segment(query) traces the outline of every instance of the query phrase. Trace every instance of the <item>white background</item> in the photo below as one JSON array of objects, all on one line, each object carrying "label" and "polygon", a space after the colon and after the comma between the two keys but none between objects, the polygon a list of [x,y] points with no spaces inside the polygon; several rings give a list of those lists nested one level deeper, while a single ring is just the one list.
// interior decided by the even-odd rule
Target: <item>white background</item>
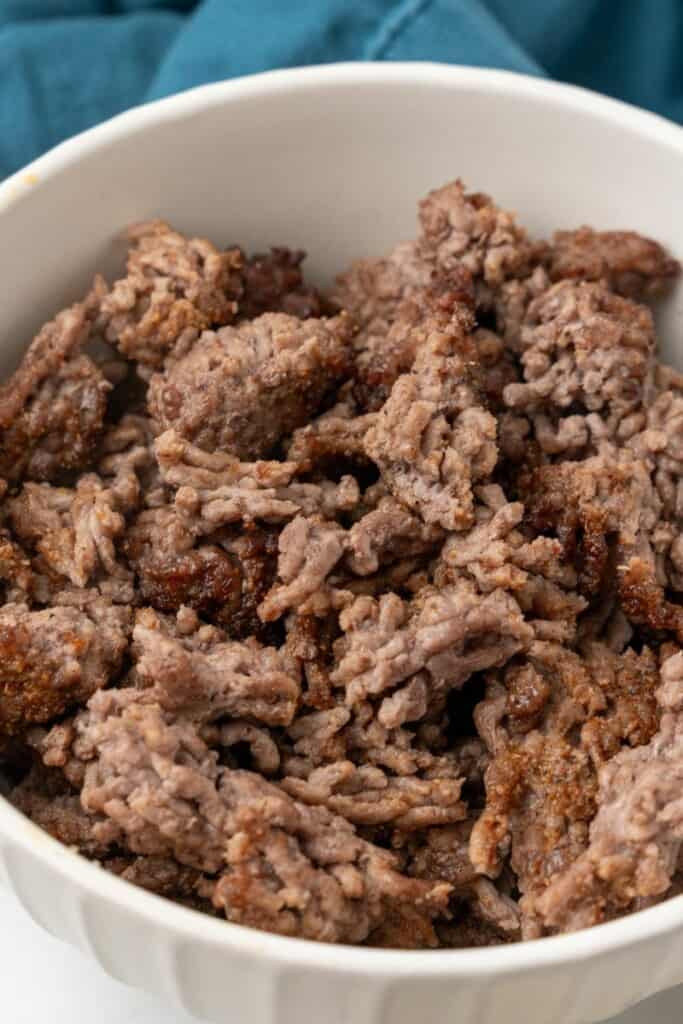
[{"label": "white background", "polygon": [[[42,1021],[52,1024],[195,1024],[194,1019],[182,1012],[171,1009],[149,996],[127,988],[109,978],[89,959],[43,932],[27,916],[6,889],[0,887],[0,1019],[3,1024],[37,1024]],[[618,1018],[611,1024],[677,1024],[683,1017],[683,987],[653,999]],[[315,1024],[325,1024],[321,1017]]]}]

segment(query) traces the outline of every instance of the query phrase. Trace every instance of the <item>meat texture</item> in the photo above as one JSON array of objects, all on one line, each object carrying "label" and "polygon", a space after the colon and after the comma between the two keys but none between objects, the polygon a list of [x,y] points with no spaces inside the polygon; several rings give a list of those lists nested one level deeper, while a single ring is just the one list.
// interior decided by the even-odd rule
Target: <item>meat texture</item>
[{"label": "meat texture", "polygon": [[171,427],[206,451],[221,451],[245,459],[258,458],[268,454],[282,437],[303,424],[316,412],[325,397],[349,372],[352,322],[344,315],[329,319],[300,320],[283,313],[271,313],[237,326],[204,333],[188,352],[151,381],[149,395],[150,408],[155,419],[165,428]]},{"label": "meat texture", "polygon": [[159,366],[176,345],[189,345],[203,329],[227,324],[234,319],[242,287],[240,270],[242,262],[239,250],[218,251],[206,238],[186,238],[160,219],[134,225],[126,232],[130,244],[125,277],[117,280],[109,291],[101,284],[105,292],[100,301],[97,325],[107,341],[113,343],[124,356],[137,362],[148,371]]},{"label": "meat texture", "polygon": [[683,822],[680,809],[680,792],[683,763],[681,712],[683,708],[683,655],[677,652],[663,664],[657,697],[662,713],[661,724],[648,743],[616,754],[601,770],[599,778],[598,810],[591,824],[588,846],[578,859],[556,877],[538,902],[538,911],[545,926],[551,929],[574,930],[658,901],[668,891],[677,868],[683,837]]},{"label": "meat texture", "polygon": [[90,812],[109,816],[135,852],[156,856],[171,856],[181,863],[218,876],[211,898],[230,920],[273,931],[326,941],[362,941],[382,918],[387,904],[399,912],[402,902],[411,903],[427,920],[445,906],[449,890],[447,884],[410,879],[397,872],[391,855],[361,840],[349,823],[321,808],[308,808],[252,772],[222,769],[190,723],[171,722],[158,705],[149,702],[137,691],[118,690],[95,699],[80,724],[84,744],[92,750],[93,759],[88,766],[81,800]]},{"label": "meat texture", "polygon": [[427,522],[451,530],[464,529],[473,522],[473,485],[486,481],[497,462],[496,419],[478,403],[477,396],[467,374],[468,348],[457,326],[452,333],[436,329],[419,353],[412,370],[398,379],[365,440],[366,451],[377,465],[384,481],[397,500],[409,506]]},{"label": "meat texture", "polygon": [[86,300],[63,311],[43,327],[28,348],[18,369],[0,388],[0,474],[13,482],[24,477],[39,480],[51,480],[64,470],[83,469],[92,457],[103,426],[110,384],[92,359],[82,351],[90,335],[95,295],[90,295]]},{"label": "meat texture", "polygon": [[585,226],[572,231],[557,231],[553,237],[549,271],[552,280],[575,279],[586,281],[605,281],[612,291],[635,300],[659,296],[668,289],[680,272],[680,264],[670,257],[660,243],[631,231],[610,231],[598,232]]},{"label": "meat texture", "polygon": [[34,611],[21,604],[5,604],[0,610],[0,731],[15,733],[34,723],[47,722],[72,706],[86,701],[91,694],[115,677],[126,649],[129,614],[126,610],[114,607],[99,598],[93,597],[84,610],[73,607],[57,607]]},{"label": "meat texture", "polygon": [[650,905],[680,891],[683,874],[683,654],[683,374],[657,363],[654,315],[644,304],[674,284],[680,267],[658,243],[630,231],[558,230],[548,243],[532,239],[511,213],[456,179],[420,202],[418,236],[379,258],[357,260],[325,296],[303,280],[302,253],[279,246],[253,255],[180,234],[160,220],[132,227],[126,271],[109,289],[100,277],[87,297],[45,326],[0,394],[0,754],[3,793],[35,824],[119,878],[204,913],[287,936],[406,949],[491,945],[571,931]]}]

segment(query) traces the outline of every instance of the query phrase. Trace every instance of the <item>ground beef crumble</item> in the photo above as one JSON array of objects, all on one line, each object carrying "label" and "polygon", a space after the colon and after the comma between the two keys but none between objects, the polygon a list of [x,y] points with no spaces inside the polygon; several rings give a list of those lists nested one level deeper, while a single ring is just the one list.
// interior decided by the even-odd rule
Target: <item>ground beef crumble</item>
[{"label": "ground beef crumble", "polygon": [[656,361],[655,320],[646,302],[675,284],[680,265],[656,242],[630,231],[559,230],[547,241],[532,239],[511,213],[455,180],[420,202],[418,234],[382,258],[357,260],[326,294],[303,278],[303,253],[280,246],[255,255],[182,234],[160,220],[132,226],[125,273],[110,286],[98,276],[89,294],[42,328],[0,393],[0,790],[36,825],[120,878],[200,912],[288,936],[407,949],[492,945],[579,929],[649,905],[679,891],[683,854],[683,442],[683,376]]}]

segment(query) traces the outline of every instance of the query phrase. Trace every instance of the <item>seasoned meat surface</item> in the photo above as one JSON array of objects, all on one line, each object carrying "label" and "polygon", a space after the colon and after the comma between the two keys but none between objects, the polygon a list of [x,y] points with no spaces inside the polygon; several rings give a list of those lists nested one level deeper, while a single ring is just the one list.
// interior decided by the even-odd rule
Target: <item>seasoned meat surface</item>
[{"label": "seasoned meat surface", "polygon": [[655,318],[647,302],[675,287],[680,265],[659,243],[635,232],[577,227],[534,239],[510,210],[456,180],[430,192],[418,206],[416,237],[343,269],[328,294],[305,281],[302,251],[278,245],[249,252],[181,233],[158,219],[129,228],[126,268],[110,286],[98,276],[87,298],[61,312],[36,335],[15,374],[0,389],[0,759],[2,791],[35,825],[121,879],[203,913],[285,936],[398,949],[497,945],[566,932],[618,917],[680,892],[683,858],[683,374],[658,362]]}]

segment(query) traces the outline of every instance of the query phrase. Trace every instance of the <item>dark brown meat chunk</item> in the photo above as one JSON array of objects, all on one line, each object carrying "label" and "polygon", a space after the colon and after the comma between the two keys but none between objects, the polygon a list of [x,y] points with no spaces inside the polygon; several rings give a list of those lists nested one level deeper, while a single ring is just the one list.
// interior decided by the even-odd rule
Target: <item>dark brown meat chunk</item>
[{"label": "dark brown meat chunk", "polygon": [[54,479],[61,471],[83,469],[92,457],[103,426],[110,385],[93,361],[81,351],[90,334],[93,297],[63,311],[42,328],[27,350],[18,369],[0,389],[0,474],[13,481],[26,477],[41,480]]},{"label": "dark brown meat chunk", "polygon": [[301,319],[323,316],[327,311],[325,302],[318,290],[306,284],[302,270],[305,252],[284,247],[272,247],[269,253],[259,253],[243,259],[242,274],[242,295],[239,301],[239,318],[245,320],[253,319],[267,312],[282,312]]},{"label": "dark brown meat chunk", "polygon": [[558,281],[569,277],[586,281],[605,281],[612,290],[623,296],[637,300],[654,297],[666,291],[680,273],[680,264],[669,256],[662,245],[633,231],[611,231],[597,232],[586,225],[573,231],[559,231],[554,234],[550,256],[549,272],[552,280]]},{"label": "dark brown meat chunk", "polygon": [[683,777],[683,733],[681,725],[683,657],[679,652],[663,664],[658,700],[663,712],[661,725],[648,744],[618,753],[601,771],[597,813],[590,827],[590,836],[585,853],[556,878],[537,903],[544,926],[552,930],[572,930],[594,924],[661,899],[669,888],[676,870],[683,839],[680,794]]},{"label": "dark brown meat chunk", "polygon": [[7,604],[0,608],[0,729],[7,732],[17,732],[34,723],[46,722],[76,704],[85,702],[94,691],[107,684],[118,670],[127,643],[126,632],[129,613],[96,600],[91,604],[87,613],[71,607],[57,607],[31,612],[25,605]]},{"label": "dark brown meat chunk", "polygon": [[122,548],[136,573],[142,600],[162,612],[175,613],[183,606],[190,607],[203,617],[223,627],[229,635],[237,639],[262,632],[262,625],[255,611],[275,579],[277,550],[276,532],[252,527],[232,536],[227,533],[216,535],[211,542],[197,544],[195,538],[171,505],[142,511],[126,533]]},{"label": "dark brown meat chunk", "polygon": [[537,901],[554,878],[582,855],[588,842],[588,828],[599,806],[598,771],[624,746],[646,745],[658,729],[659,717],[655,695],[659,680],[656,660],[647,648],[639,655],[630,649],[620,656],[596,643],[585,650],[584,657],[548,644],[532,647],[528,664],[508,668],[501,684],[491,683],[486,700],[474,711],[478,727],[494,757],[486,771],[487,806],[473,828],[469,851],[476,870],[495,878],[508,851],[521,893],[526,935],[538,934]]}]

